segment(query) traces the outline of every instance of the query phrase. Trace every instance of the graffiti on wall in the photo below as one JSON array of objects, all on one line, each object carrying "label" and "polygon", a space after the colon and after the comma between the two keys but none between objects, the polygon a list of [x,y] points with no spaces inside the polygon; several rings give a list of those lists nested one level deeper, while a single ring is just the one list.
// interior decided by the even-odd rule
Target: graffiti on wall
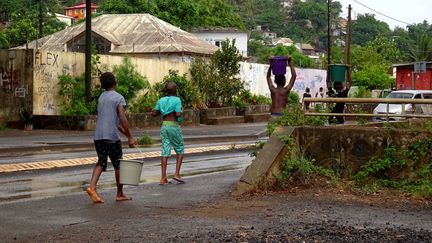
[{"label": "graffiti on wall", "polygon": [[25,98],[28,94],[28,85],[24,84],[23,79],[20,74],[20,70],[14,70],[14,69],[10,67],[5,70],[0,68],[0,87],[2,92],[14,95],[16,97]]},{"label": "graffiti on wall", "polygon": [[[263,64],[241,62],[240,65],[240,76],[241,80],[245,83],[245,87],[249,89],[253,94],[262,95],[270,97],[270,93],[267,84],[266,75],[269,65]],[[310,88],[313,97],[318,91],[321,86],[325,91],[327,90],[326,79],[326,70],[312,69],[308,69],[296,68],[297,77],[292,91],[296,92],[301,98],[306,88]],[[289,80],[290,76],[289,70],[287,70],[287,80]]]},{"label": "graffiti on wall", "polygon": [[37,114],[50,115],[56,114],[57,108],[55,100],[56,91],[54,86],[57,84],[58,76],[57,71],[59,67],[59,55],[55,53],[47,52],[41,52],[37,51],[35,55],[34,61],[35,75],[37,82],[35,82],[35,99],[38,103],[35,108]]}]

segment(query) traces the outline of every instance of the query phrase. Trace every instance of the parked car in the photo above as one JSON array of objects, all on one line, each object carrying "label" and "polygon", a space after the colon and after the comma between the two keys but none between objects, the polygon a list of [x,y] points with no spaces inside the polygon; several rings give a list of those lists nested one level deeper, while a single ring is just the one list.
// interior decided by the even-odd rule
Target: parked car
[{"label": "parked car", "polygon": [[[386,98],[393,99],[432,99],[432,90],[399,90],[397,91],[393,91],[388,94]],[[402,104],[389,104],[389,108],[388,112],[391,116],[391,114],[402,114]],[[382,103],[373,109],[373,114],[387,114],[387,103]],[[416,114],[423,114],[425,109],[429,110],[428,108],[432,105],[427,105],[415,104],[415,110]],[[405,113],[408,114],[413,113],[413,109],[412,104],[405,104]],[[374,117],[373,120],[376,121],[382,121],[386,120],[386,117]],[[396,121],[402,119],[401,117],[390,117],[389,120]]]}]

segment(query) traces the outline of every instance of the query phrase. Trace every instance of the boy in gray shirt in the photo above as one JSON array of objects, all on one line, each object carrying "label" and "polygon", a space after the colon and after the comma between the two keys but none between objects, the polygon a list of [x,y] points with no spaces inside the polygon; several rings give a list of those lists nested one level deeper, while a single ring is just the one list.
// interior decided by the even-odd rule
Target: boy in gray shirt
[{"label": "boy in gray shirt", "polygon": [[120,173],[119,169],[120,161],[122,157],[122,150],[120,138],[118,131],[122,132],[128,139],[129,147],[135,147],[136,142],[130,132],[128,122],[125,115],[125,109],[126,103],[124,97],[115,91],[116,85],[116,81],[114,76],[111,72],[106,72],[101,75],[100,79],[101,85],[105,90],[99,97],[97,106],[98,114],[95,133],[94,136],[94,143],[98,157],[98,161],[94,168],[90,185],[86,190],[86,191],[94,203],[104,203],[103,199],[97,194],[96,189],[97,183],[102,172],[107,170],[107,158],[109,157],[115,170],[115,174],[117,189],[116,201],[120,201],[131,200],[131,198],[124,195],[123,190],[123,185],[119,183],[119,177]]}]

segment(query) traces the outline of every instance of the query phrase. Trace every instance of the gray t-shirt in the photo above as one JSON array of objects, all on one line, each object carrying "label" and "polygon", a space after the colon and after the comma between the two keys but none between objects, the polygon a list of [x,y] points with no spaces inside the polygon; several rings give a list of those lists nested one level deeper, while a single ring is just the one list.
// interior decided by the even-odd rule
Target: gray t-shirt
[{"label": "gray t-shirt", "polygon": [[126,102],[123,96],[113,90],[109,91],[104,91],[100,96],[98,100],[98,108],[97,106],[98,114],[96,128],[94,136],[94,140],[110,140],[115,141],[120,140],[118,129],[119,123],[119,119],[117,111],[119,105],[126,107]]}]

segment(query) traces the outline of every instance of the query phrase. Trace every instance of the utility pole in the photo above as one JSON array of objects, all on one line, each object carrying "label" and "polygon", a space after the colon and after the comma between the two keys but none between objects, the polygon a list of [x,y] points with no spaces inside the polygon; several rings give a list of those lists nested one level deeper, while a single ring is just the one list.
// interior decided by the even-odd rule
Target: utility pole
[{"label": "utility pole", "polygon": [[350,65],[350,47],[352,28],[352,23],[351,14],[352,10],[351,3],[348,8],[348,19],[346,29],[347,27],[347,32],[345,40],[345,64]]},{"label": "utility pole", "polygon": [[328,23],[327,36],[328,41],[327,46],[327,65],[328,63],[327,70],[327,84],[329,85],[331,80],[330,79],[330,73],[331,55],[331,16],[331,0],[328,0],[328,8],[327,25]]},{"label": "utility pole", "polygon": [[39,34],[38,38],[42,38],[43,36],[43,0],[39,0]]},{"label": "utility pole", "polygon": [[92,100],[91,93],[91,51],[92,47],[91,32],[92,34],[91,27],[91,0],[86,0],[86,19],[85,44],[85,87],[86,101],[89,102]]}]

